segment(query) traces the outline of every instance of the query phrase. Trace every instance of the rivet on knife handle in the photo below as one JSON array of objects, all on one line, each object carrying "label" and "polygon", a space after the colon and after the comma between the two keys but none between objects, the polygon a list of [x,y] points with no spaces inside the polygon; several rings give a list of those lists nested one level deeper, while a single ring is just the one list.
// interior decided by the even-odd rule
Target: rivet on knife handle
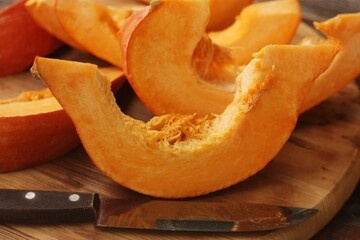
[{"label": "rivet on knife handle", "polygon": [[76,222],[89,221],[94,221],[99,201],[98,195],[94,193],[54,192],[26,190],[20,190],[2,189],[0,195],[0,222],[13,223],[34,223],[32,224],[47,223]]}]

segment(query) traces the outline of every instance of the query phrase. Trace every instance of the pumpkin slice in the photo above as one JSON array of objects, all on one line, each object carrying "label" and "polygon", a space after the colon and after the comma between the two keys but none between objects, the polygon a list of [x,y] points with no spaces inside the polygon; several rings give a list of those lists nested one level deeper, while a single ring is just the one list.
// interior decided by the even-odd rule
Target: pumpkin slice
[{"label": "pumpkin slice", "polygon": [[0,76],[8,75],[22,72],[31,65],[36,55],[44,56],[56,50],[62,43],[57,39],[43,29],[35,22],[27,11],[24,5],[26,1],[25,0],[21,0],[10,6],[0,10]]},{"label": "pumpkin slice", "polygon": [[112,6],[90,0],[56,0],[55,8],[56,8],[55,14],[58,21],[67,34],[73,38],[77,42],[86,50],[96,56],[116,66],[120,66],[121,61],[120,58],[120,48],[118,40],[117,33],[122,25],[124,20],[132,13],[132,9],[137,7],[138,5],[134,3],[133,6],[127,4],[126,7]]},{"label": "pumpkin slice", "polygon": [[[35,75],[44,80],[55,96],[73,120],[84,147],[92,160],[99,169],[115,181],[138,192],[158,197],[177,198],[197,196],[228,187],[245,179],[259,171],[278,153],[289,137],[296,123],[299,108],[314,79],[326,69],[336,54],[336,48],[331,45],[307,46],[266,46],[247,66],[237,80],[237,86],[234,99],[221,115],[188,115],[172,114],[155,117],[146,123],[131,118],[121,112],[110,89],[109,84],[95,65],[36,57],[32,70]],[[75,80],[72,75],[78,76]]]},{"label": "pumpkin slice", "polygon": [[[122,48],[123,69],[131,85],[139,97],[150,110],[159,115],[167,113],[196,113],[200,114],[213,113],[221,113],[230,101],[233,93],[233,85],[231,79],[237,72],[241,72],[241,67],[234,63],[232,52],[213,44],[209,38],[204,38],[204,31],[199,33],[198,29],[203,29],[206,22],[207,9],[205,5],[200,6],[195,2],[191,4],[162,1],[157,7],[148,8],[136,13],[127,20],[121,32],[120,37]],[[346,63],[358,59],[355,55],[346,61],[339,57],[336,66],[351,68],[349,79],[340,85],[344,86],[358,74],[358,66]],[[353,25],[345,22],[340,26],[346,27],[347,31],[341,31],[342,27],[333,27],[332,41],[336,42],[335,38],[343,32],[356,32],[358,28],[354,21]],[[325,91],[333,92],[339,89],[330,84],[324,78],[323,83],[327,83],[328,87],[314,87],[311,94],[316,98],[317,92],[322,92],[322,97],[330,96]],[[357,34],[351,34],[353,44],[343,44],[342,56],[352,55],[356,52],[345,46],[348,45],[357,50]],[[329,77],[329,81],[341,81],[341,71],[337,71],[333,76]],[[192,21],[188,22],[181,17],[183,7],[187,15],[192,17]],[[163,24],[168,21],[168,29],[158,28],[159,24]],[[170,52],[166,49],[181,49],[181,51]],[[167,39],[166,44],[160,44],[163,38]],[[146,49],[147,54],[143,54],[142,49]],[[353,14],[351,18],[355,19],[357,14]],[[302,112],[310,107],[304,107]],[[331,21],[336,25],[337,21]]]},{"label": "pumpkin slice", "polygon": [[315,27],[322,32],[328,37],[330,42],[340,40],[342,48],[330,66],[316,81],[311,91],[307,97],[300,111],[303,112],[318,104],[346,86],[360,75],[360,13],[355,13],[353,14],[342,14],[321,23],[315,23]]},{"label": "pumpkin slice", "polygon": [[[207,27],[207,31],[218,31],[224,29],[228,27],[235,22],[235,18],[241,11],[245,7],[251,4],[254,0],[226,0],[228,1],[220,0],[210,0],[210,7],[211,15]],[[152,0],[140,0],[140,2],[149,4]]]},{"label": "pumpkin slice", "polygon": [[[155,6],[146,8],[133,14],[125,23],[120,34],[120,40],[122,47],[122,66],[129,81],[138,96],[151,111],[158,115],[168,113],[196,113],[200,114],[215,113],[221,113],[232,100],[234,88],[234,80],[241,71],[243,66],[236,61],[243,55],[234,56],[234,50],[213,44],[210,38],[205,36],[205,30],[210,12],[208,1],[164,1]],[[290,17],[285,19],[293,18],[295,23],[291,31],[295,29],[298,22],[298,8],[297,1],[279,1],[271,2],[271,5],[275,5],[280,9],[283,4]],[[249,25],[256,25],[256,17],[251,17],[250,14],[244,14],[252,20],[246,21]],[[263,12],[273,12],[260,8],[264,5],[255,5],[250,12],[256,12],[259,8]],[[158,27],[164,24],[169,27],[164,28]],[[177,49],[177,51],[168,51],[171,49]]]},{"label": "pumpkin slice", "polygon": [[[77,146],[80,142],[73,124],[71,120],[47,88],[41,91],[25,92],[14,99],[0,100],[0,172],[5,172],[23,169],[54,159],[65,154]],[[111,67],[101,69],[112,82],[112,89],[115,93],[125,80],[122,73],[119,69]]]},{"label": "pumpkin slice", "polygon": [[28,11],[36,22],[43,28],[47,31],[61,40],[68,45],[80,50],[84,50],[73,38],[66,33],[59,23],[55,15],[55,0],[28,0],[25,5]]},{"label": "pumpkin slice", "polygon": [[274,1],[255,3],[245,7],[236,20],[231,26],[222,31],[209,33],[209,36],[214,43],[224,47],[240,47],[239,53],[236,58],[237,64],[247,64],[252,58],[252,54],[258,51],[265,46],[271,44],[285,44],[290,42],[294,36],[301,20],[301,9],[297,0],[278,0]]}]

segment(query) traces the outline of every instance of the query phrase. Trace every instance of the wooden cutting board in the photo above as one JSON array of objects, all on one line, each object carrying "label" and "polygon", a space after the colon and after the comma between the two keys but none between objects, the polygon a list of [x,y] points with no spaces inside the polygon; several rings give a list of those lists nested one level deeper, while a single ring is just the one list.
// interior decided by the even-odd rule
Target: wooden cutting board
[{"label": "wooden cutting board", "polygon": [[[241,201],[276,204],[298,207],[318,208],[319,212],[316,216],[305,222],[292,227],[276,231],[256,233],[215,233],[154,231],[113,229],[102,229],[94,227],[92,223],[30,226],[20,225],[0,225],[0,239],[7,239],[189,239],[308,239],[316,233],[331,220],[351,194],[360,178],[360,104],[359,89],[354,83],[324,103],[302,115],[292,136],[278,155],[265,169],[249,179],[232,187],[194,200]],[[104,196],[126,198],[150,198],[127,189],[113,182],[96,169],[82,147],[80,146],[67,155],[42,165],[26,170],[0,174],[0,188],[93,192],[97,192]],[[36,89],[43,87],[41,82],[32,79],[28,72],[18,75],[4,78],[0,78],[0,98],[6,98],[13,97],[23,90]],[[135,96],[127,83],[117,95],[118,102],[124,112],[133,117],[143,120],[149,119],[152,115]],[[66,59],[82,60],[102,64],[85,53],[75,52],[64,47],[61,53]],[[307,35],[308,28],[301,28],[299,33]]]}]

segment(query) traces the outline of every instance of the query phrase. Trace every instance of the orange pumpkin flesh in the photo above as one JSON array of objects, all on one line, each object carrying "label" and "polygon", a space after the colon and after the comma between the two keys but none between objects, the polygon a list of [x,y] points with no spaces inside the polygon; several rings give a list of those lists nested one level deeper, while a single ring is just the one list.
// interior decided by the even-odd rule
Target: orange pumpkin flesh
[{"label": "orange pumpkin flesh", "polygon": [[218,31],[226,28],[233,24],[237,15],[240,13],[243,8],[251,4],[252,4],[253,0],[228,0],[225,2],[222,0],[210,0],[210,6],[211,14],[208,25],[207,26],[207,31]]},{"label": "orange pumpkin flesh", "polygon": [[31,15],[34,20],[43,28],[47,31],[61,40],[65,43],[75,48],[80,50],[84,50],[73,38],[66,33],[58,21],[55,14],[55,4],[56,0],[28,0],[25,5],[28,11]]},{"label": "orange pumpkin flesh", "polygon": [[286,44],[290,42],[294,36],[301,20],[301,9],[297,0],[278,0],[274,1],[255,3],[245,7],[232,25],[224,30],[217,32],[210,32],[209,36],[215,44],[225,47],[240,47],[239,54],[236,58],[237,65],[238,64],[246,65],[252,58],[252,54],[258,51],[265,46],[271,44]]},{"label": "orange pumpkin flesh", "polygon": [[[138,96],[151,111],[158,115],[169,113],[197,113],[202,115],[210,112],[221,113],[231,101],[233,93],[225,89],[220,89],[215,85],[201,79],[194,70],[191,62],[198,43],[204,36],[209,13],[209,6],[207,1],[195,1],[189,2],[179,1],[162,2],[154,8],[147,7],[133,14],[125,23],[120,34],[120,38],[122,49],[123,70],[129,82]],[[168,25],[167,29],[160,27],[164,24]],[[173,78],[182,78],[179,81]],[[205,54],[210,51],[203,51]],[[146,48],[146,54],[143,53]]]},{"label": "orange pumpkin flesh", "polygon": [[[0,100],[0,172],[5,172],[23,169],[54,159],[65,154],[77,146],[80,142],[73,124],[71,120],[47,88],[48,90],[25,92],[15,99]],[[112,82],[112,91],[117,91],[123,83],[124,79],[121,71],[112,67],[102,69]]]},{"label": "orange pumpkin flesh", "polygon": [[61,26],[69,36],[70,36],[86,50],[96,56],[116,66],[120,66],[120,48],[117,36],[117,33],[121,27],[125,19],[132,13],[133,9],[139,7],[134,2],[133,6],[126,5],[125,7],[119,7],[109,6],[105,4],[88,0],[56,0],[55,7],[55,14],[58,21]]},{"label": "orange pumpkin flesh", "polygon": [[[232,100],[234,85],[234,80],[244,66],[238,62],[243,55],[234,56],[233,48],[226,49],[219,45],[214,45],[210,38],[204,37],[206,24],[210,13],[208,2],[195,1],[190,4],[179,1],[161,1],[158,5],[152,8],[149,7],[135,13],[127,19],[120,33],[120,40],[122,47],[122,66],[129,81],[136,93],[149,109],[158,115],[168,113],[196,113],[200,114],[215,113],[221,113]],[[291,28],[293,32],[298,22],[298,6],[296,1],[276,1],[271,3],[279,7],[286,2],[284,9],[290,9],[284,12],[291,12],[290,17],[297,23]],[[250,25],[255,25],[256,17],[251,17],[251,20],[246,22]],[[167,23],[168,28],[160,28],[159,26]],[[263,9],[257,5],[254,9]],[[168,51],[168,49],[178,49],[175,51]],[[147,49],[144,55],[143,49]],[[186,15],[187,18],[181,17]],[[167,54],[159,54],[162,52]]]},{"label": "orange pumpkin flesh", "polygon": [[[36,57],[32,70],[34,74],[43,79],[74,122],[82,143],[92,160],[99,169],[115,181],[138,192],[159,197],[176,198],[196,196],[222,189],[245,179],[262,169],[278,152],[289,137],[296,123],[299,108],[314,79],[327,68],[336,53],[336,48],[331,45],[307,46],[273,46],[265,47],[249,64],[237,80],[237,87],[234,99],[221,115],[208,115],[204,116],[172,114],[155,117],[146,123],[125,116],[118,107],[106,81],[95,65]],[[76,80],[70,76],[77,75]]]},{"label": "orange pumpkin flesh", "polygon": [[[226,28],[233,24],[237,15],[240,13],[243,8],[251,4],[254,0],[225,0],[227,1],[221,0],[210,0],[209,2],[211,11],[211,15],[207,27],[207,31],[218,31]],[[152,1],[150,0],[138,0],[141,2],[148,4]]]},{"label": "orange pumpkin flesh", "polygon": [[[233,63],[234,58],[231,51],[227,53],[225,49],[212,44],[211,40],[203,38],[204,32],[196,31],[204,28],[203,24],[206,20],[206,6],[197,6],[185,13],[192,18],[192,23],[182,20],[180,10],[183,6],[171,7],[176,3],[163,1],[157,6],[152,9],[148,8],[131,16],[125,24],[120,35],[122,50],[123,69],[134,90],[147,107],[159,115],[167,113],[196,113],[200,114],[215,113],[221,113],[231,100],[233,85],[230,76],[234,76],[237,72],[241,72],[242,67]],[[339,71],[331,70],[335,73],[332,77],[325,73],[317,85],[312,89],[309,97],[301,111],[302,112],[325,98],[351,81],[358,73],[358,67],[347,62],[359,62],[354,53],[358,47],[357,34],[352,34],[351,43],[346,43],[339,37],[343,47],[341,56],[353,56],[348,59],[338,56],[331,69],[339,67]],[[349,25],[345,23],[336,29],[339,20],[335,21],[330,20],[327,26],[333,28],[332,41],[342,32],[356,32],[358,28],[355,23]],[[166,22],[173,26],[165,31],[157,26]],[[181,59],[181,71],[177,68],[179,55]],[[181,51],[168,52],[167,49],[181,49]],[[166,44],[162,44],[160,39],[167,39]],[[348,73],[344,75],[341,71],[346,69]],[[327,79],[335,83],[329,85]],[[202,14],[195,13],[198,9]],[[141,50],[146,48],[146,54]],[[168,54],[158,54],[164,51]],[[187,45],[182,44],[188,40]],[[196,6],[195,1],[191,6]],[[170,15],[165,13],[172,11]]]},{"label": "orange pumpkin flesh", "polygon": [[21,0],[6,8],[0,10],[0,76],[9,75],[22,72],[31,65],[35,56],[46,56],[60,47],[62,43],[39,26],[32,18],[25,8],[25,0]]},{"label": "orange pumpkin flesh", "polygon": [[340,51],[328,69],[316,80],[312,89],[308,96],[306,98],[301,110],[303,112],[318,104],[347,85],[360,75],[360,13],[356,13],[352,14],[342,14],[324,22],[320,23],[315,23],[315,27],[326,35],[332,43],[339,40],[342,46]]}]

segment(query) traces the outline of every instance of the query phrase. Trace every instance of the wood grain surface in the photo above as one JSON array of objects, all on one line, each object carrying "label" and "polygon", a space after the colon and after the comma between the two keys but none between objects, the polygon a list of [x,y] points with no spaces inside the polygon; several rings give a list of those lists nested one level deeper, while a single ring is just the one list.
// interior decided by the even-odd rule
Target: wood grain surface
[{"label": "wood grain surface", "polygon": [[311,239],[314,240],[340,240],[338,239],[347,240],[353,240],[360,239],[359,232],[360,234],[360,183],[357,187],[353,193],[348,201],[344,205],[341,209],[331,221],[331,222],[327,225]]},{"label": "wood grain surface", "polygon": [[[318,208],[319,212],[316,216],[305,222],[295,226],[277,231],[254,233],[214,233],[154,231],[96,228],[92,223],[51,225],[0,225],[0,239],[195,239],[309,239],[327,224],[344,204],[351,194],[360,178],[360,99],[358,85],[352,84],[347,88],[317,107],[307,112],[300,117],[297,127],[289,140],[282,150],[266,168],[251,178],[230,188],[192,200],[209,200],[239,202],[243,201],[276,204],[298,207]],[[30,169],[0,174],[0,188],[92,192],[96,192],[108,197],[131,198],[150,198],[125,188],[113,182],[97,170],[82,147],[81,145],[67,155],[49,162]],[[24,90],[35,89],[43,87],[41,82],[30,79],[28,73],[0,79],[0,98],[11,97]],[[119,104],[123,111],[134,118],[145,120],[149,119],[152,115],[135,96],[127,83],[116,96]],[[91,57],[83,53],[76,53],[70,52],[70,59],[78,60],[87,57],[93,61]],[[68,48],[61,49],[67,54]]]}]

